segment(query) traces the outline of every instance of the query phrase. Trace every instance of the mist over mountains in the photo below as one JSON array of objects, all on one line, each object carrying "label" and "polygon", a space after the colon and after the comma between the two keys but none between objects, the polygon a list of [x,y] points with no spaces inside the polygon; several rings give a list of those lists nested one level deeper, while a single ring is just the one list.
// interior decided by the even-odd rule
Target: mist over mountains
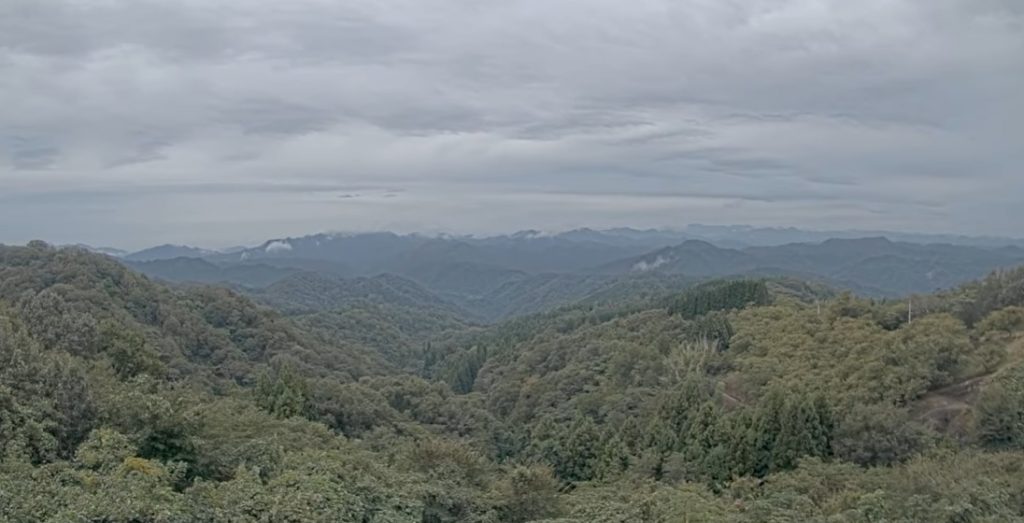
[{"label": "mist over mountains", "polygon": [[880,298],[947,289],[997,270],[1024,263],[1024,248],[1019,240],[884,232],[868,237],[869,231],[814,231],[728,226],[692,225],[683,230],[581,229],[552,234],[532,230],[491,237],[377,233],[324,233],[298,237],[269,239],[257,246],[218,252],[191,246],[163,245],[132,253],[106,252],[148,276],[170,282],[228,284],[276,307],[284,303],[311,301],[337,306],[354,296],[395,304],[415,294],[418,308],[429,301],[460,321],[487,322],[548,310],[596,296],[619,300],[639,293],[676,290],[702,280],[721,277],[790,277]]}]

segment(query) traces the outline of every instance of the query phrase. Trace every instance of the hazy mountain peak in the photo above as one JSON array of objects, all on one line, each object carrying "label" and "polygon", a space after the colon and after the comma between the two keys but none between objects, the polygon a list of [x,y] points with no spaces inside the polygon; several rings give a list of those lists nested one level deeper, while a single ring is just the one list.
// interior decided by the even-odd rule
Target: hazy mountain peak
[{"label": "hazy mountain peak", "polygon": [[532,230],[524,230],[513,233],[509,237],[513,239],[527,240],[553,236],[551,235],[552,234],[537,230],[530,229]]},{"label": "hazy mountain peak", "polygon": [[198,258],[217,253],[214,251],[185,245],[165,244],[139,251],[123,256],[124,259],[131,261],[147,261],[169,259],[184,257],[189,258]]},{"label": "hazy mountain peak", "polygon": [[687,249],[724,250],[710,242],[705,240],[695,239],[689,239],[682,242],[682,243],[678,246]]},{"label": "hazy mountain peak", "polygon": [[879,246],[888,246],[896,243],[884,236],[872,236],[874,237],[852,238],[830,238],[821,243],[825,245],[854,245],[866,247]]},{"label": "hazy mountain peak", "polygon": [[274,240],[267,243],[264,248],[264,251],[268,253],[272,253],[284,251],[289,251],[293,250],[291,243],[287,240]]},{"label": "hazy mountain peak", "polygon": [[70,245],[63,247],[69,247],[87,250],[87,251],[119,258],[129,254],[128,251],[110,247],[96,247],[81,243]]}]

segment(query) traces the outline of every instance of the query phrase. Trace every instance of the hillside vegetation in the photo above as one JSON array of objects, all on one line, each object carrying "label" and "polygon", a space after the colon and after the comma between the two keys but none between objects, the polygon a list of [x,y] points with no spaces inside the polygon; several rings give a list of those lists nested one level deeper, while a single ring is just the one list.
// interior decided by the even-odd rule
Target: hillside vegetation
[{"label": "hillside vegetation", "polygon": [[632,289],[619,295],[647,292],[654,287],[675,291],[695,282],[724,277],[788,277],[880,298],[946,290],[985,276],[992,271],[1024,264],[1024,248],[1018,245],[999,247],[957,244],[920,244],[892,241],[884,237],[833,239],[811,243],[789,243],[760,246],[735,245],[728,234],[711,233],[717,244],[666,231],[582,230],[552,235],[531,231],[496,237],[430,237],[389,233],[325,234],[270,240],[259,246],[225,254],[166,245],[126,256],[126,264],[152,277],[173,282],[233,284],[254,292],[279,283],[293,284],[298,273],[313,273],[324,278],[353,280],[352,285],[384,275],[412,281],[437,298],[469,313],[463,318],[475,322],[493,323],[535,313],[546,312],[624,287]]},{"label": "hillside vegetation", "polygon": [[171,287],[152,281],[104,256],[35,242],[26,247],[0,247],[0,521],[181,522],[560,522],[862,522],[883,521],[996,522],[1024,520],[1024,269],[1005,271],[939,294],[875,301],[795,279],[662,280],[652,275],[604,286],[552,309],[484,326],[465,317],[473,313],[397,277],[326,283],[301,277],[255,298],[217,287]]}]

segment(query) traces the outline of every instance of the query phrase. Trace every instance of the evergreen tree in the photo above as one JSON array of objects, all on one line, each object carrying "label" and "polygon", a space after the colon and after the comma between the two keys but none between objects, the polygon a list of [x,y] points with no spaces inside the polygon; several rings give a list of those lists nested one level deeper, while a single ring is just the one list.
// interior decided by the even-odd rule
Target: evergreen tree
[{"label": "evergreen tree", "polygon": [[296,416],[308,416],[311,412],[311,404],[309,387],[307,382],[291,363],[285,363],[274,366],[262,374],[258,380],[254,391],[257,405],[269,412],[279,417],[286,418]]}]

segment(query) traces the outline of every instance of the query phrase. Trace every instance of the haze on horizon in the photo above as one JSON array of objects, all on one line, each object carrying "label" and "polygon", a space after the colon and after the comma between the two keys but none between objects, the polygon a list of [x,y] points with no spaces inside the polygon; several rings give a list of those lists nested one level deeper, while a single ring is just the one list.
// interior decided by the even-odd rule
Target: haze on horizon
[{"label": "haze on horizon", "polygon": [[136,248],[167,242],[220,246],[330,230],[382,230],[487,234],[525,229],[564,230],[579,227],[679,227],[691,223],[797,226],[814,229],[880,229],[1018,237],[1024,214],[1024,4],[1013,0],[800,0],[480,1],[458,0],[416,1],[88,0],[4,0],[0,10],[0,243],[21,243],[30,239]]}]

